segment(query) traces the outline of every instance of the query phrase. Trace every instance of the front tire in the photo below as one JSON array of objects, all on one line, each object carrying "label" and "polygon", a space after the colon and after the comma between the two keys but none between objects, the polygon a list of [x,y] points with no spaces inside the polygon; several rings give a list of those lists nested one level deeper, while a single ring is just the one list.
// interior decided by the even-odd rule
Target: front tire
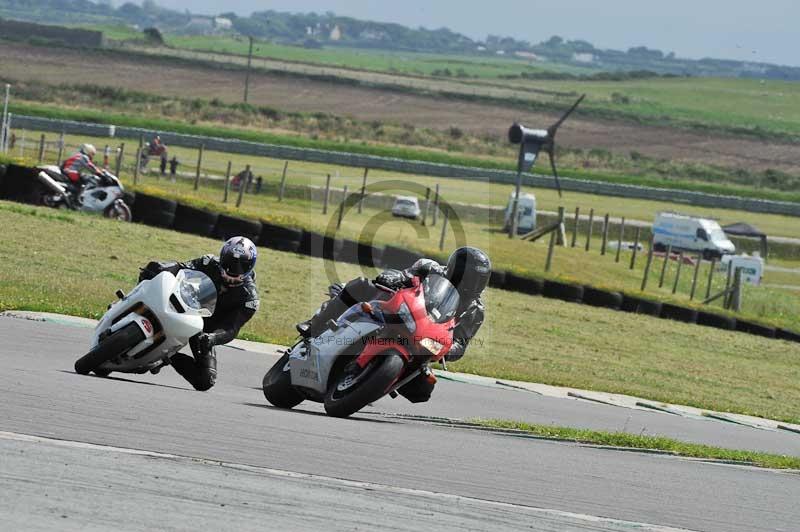
[{"label": "front tire", "polygon": [[104,216],[111,219],[114,219],[125,222],[131,222],[132,218],[132,213],[129,206],[123,202],[115,202],[106,209],[104,213]]},{"label": "front tire", "polygon": [[[324,398],[324,405],[327,415],[334,417],[347,417],[380,398],[386,393],[401,373],[405,365],[405,359],[397,350],[390,350],[385,353],[376,357],[360,372],[356,375],[343,370],[335,375]],[[349,378],[356,383],[348,386],[347,380]]]},{"label": "front tire", "polygon": [[291,376],[288,368],[289,354],[287,353],[280,358],[264,376],[262,383],[262,387],[264,395],[268,402],[274,406],[279,408],[290,409],[298,405],[304,400],[304,396],[293,387],[291,383]]},{"label": "front tire", "polygon": [[100,365],[129,350],[144,340],[144,334],[136,323],[131,323],[102,340],[95,348],[75,362],[75,372],[82,375],[86,375],[93,371],[100,376],[107,376],[106,370],[98,369]]}]

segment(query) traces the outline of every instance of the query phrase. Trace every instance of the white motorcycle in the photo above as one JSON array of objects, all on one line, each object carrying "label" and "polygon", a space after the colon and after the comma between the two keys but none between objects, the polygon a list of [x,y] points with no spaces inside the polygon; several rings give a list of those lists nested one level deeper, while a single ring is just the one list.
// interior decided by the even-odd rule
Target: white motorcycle
[{"label": "white motorcycle", "polygon": [[47,192],[42,195],[42,201],[45,205],[56,208],[62,207],[96,213],[101,213],[106,217],[126,222],[130,222],[132,218],[130,207],[125,203],[125,194],[123,185],[116,176],[105,170],[98,176],[93,176],[80,192],[76,202],[71,195],[67,185],[68,179],[62,173],[58,166],[44,166],[39,168],[38,180],[46,187]]},{"label": "white motorcycle", "polygon": [[190,270],[181,270],[175,275],[169,272],[160,273],[150,280],[141,281],[127,296],[119,290],[115,293],[119,300],[110,305],[108,310],[96,327],[93,335],[91,351],[76,361],[75,372],[84,375],[93,372],[99,376],[108,376],[111,372],[136,373],[158,373],[163,366],[169,364],[169,358],[189,343],[189,339],[203,330],[203,318],[213,315],[217,299],[217,290],[212,280],[201,272]]}]

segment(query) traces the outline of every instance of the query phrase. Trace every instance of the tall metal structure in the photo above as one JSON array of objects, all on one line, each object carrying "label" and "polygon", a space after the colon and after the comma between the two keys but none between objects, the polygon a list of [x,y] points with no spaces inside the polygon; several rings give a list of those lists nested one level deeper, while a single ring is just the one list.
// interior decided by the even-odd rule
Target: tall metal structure
[{"label": "tall metal structure", "polygon": [[518,123],[514,123],[509,130],[509,141],[513,144],[520,144],[520,149],[518,159],[518,166],[516,187],[509,227],[509,238],[514,238],[517,232],[518,218],[518,207],[523,173],[530,171],[534,166],[541,150],[545,150],[549,156],[557,190],[560,198],[562,194],[555,159],[555,140],[558,129],[563,123],[575,110],[585,98],[585,93],[564,113],[561,118],[547,129],[530,129]]}]

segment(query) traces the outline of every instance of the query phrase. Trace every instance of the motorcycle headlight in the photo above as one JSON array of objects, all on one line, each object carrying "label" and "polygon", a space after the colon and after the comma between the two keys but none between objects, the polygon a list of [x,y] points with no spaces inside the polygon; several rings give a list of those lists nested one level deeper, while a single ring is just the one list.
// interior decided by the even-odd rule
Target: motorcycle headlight
[{"label": "motorcycle headlight", "polygon": [[412,335],[416,330],[416,323],[406,303],[402,303],[398,311],[398,314],[409,331]]},{"label": "motorcycle headlight", "polygon": [[185,302],[188,307],[198,311],[201,307],[198,297],[198,288],[194,285],[184,280],[180,286],[181,299]]},{"label": "motorcycle headlight", "polygon": [[444,347],[442,343],[436,341],[436,340],[429,338],[423,338],[420,342],[421,345],[434,356],[438,354],[442,349]]}]

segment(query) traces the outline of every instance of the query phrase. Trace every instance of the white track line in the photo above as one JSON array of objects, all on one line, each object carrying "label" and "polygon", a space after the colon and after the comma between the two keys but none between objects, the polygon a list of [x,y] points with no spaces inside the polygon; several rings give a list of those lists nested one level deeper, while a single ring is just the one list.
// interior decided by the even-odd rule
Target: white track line
[{"label": "white track line", "polygon": [[190,457],[158,452],[73,441],[0,431],[0,440],[47,444],[68,448],[115,453],[173,460],[184,460],[209,465],[286,478],[304,480],[337,485],[351,488],[403,495],[437,499],[455,503],[462,502],[501,508],[514,509],[545,516],[557,517],[591,523],[613,525],[646,532],[696,532],[689,529],[670,527],[570,512],[553,509],[542,508],[418,489],[400,487],[290,471]]}]

